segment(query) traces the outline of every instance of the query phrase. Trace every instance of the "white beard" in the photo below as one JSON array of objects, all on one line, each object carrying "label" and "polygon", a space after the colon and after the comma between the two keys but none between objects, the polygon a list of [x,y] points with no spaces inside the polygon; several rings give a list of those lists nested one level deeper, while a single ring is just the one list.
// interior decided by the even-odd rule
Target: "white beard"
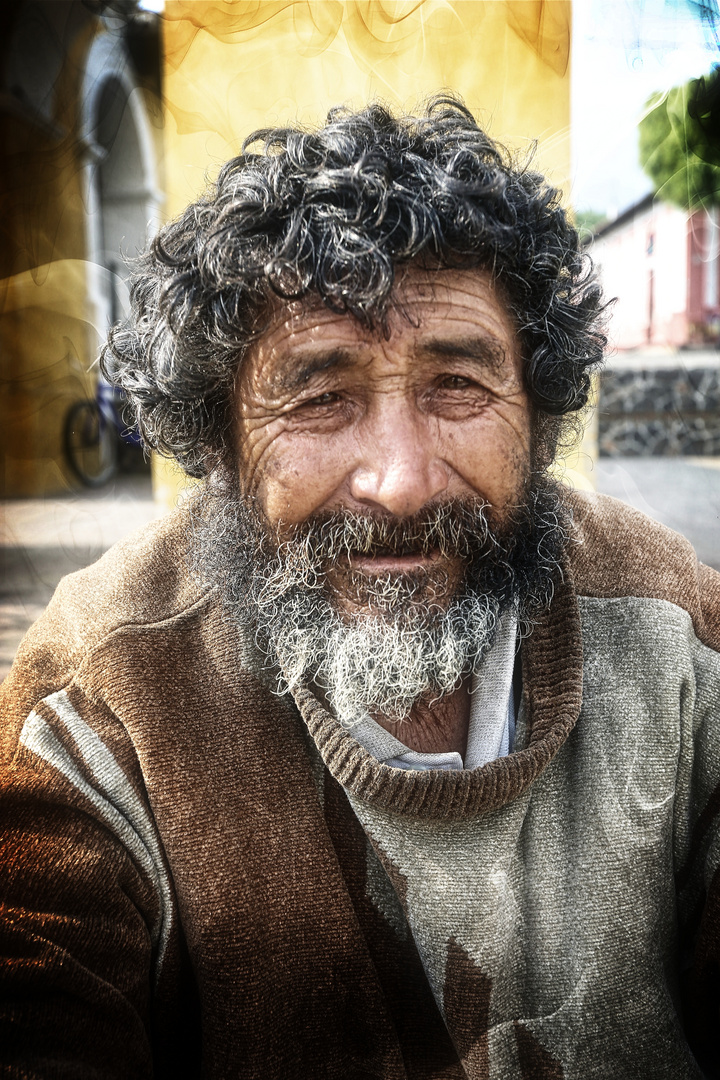
[{"label": "white beard", "polygon": [[[289,690],[313,682],[324,691],[336,717],[348,727],[369,713],[394,721],[406,719],[419,699],[432,700],[451,693],[478,664],[492,642],[500,605],[495,597],[466,595],[452,599],[444,612],[418,601],[416,583],[399,577],[382,577],[371,581],[366,595],[368,614],[342,615],[319,589],[308,589],[306,574],[293,584],[286,566],[257,593],[256,600],[260,622],[277,657]],[[282,577],[283,589],[277,587]]]},{"label": "white beard", "polygon": [[[220,487],[205,489],[195,501],[193,548],[196,568],[204,581],[220,584],[227,609],[243,621],[250,612],[256,627],[256,641],[277,670],[279,694],[313,684],[323,692],[339,720],[348,727],[368,713],[394,721],[406,719],[417,701],[429,702],[449,694],[478,669],[493,640],[498,619],[511,606],[517,610],[521,634],[529,633],[535,618],[548,605],[566,532],[562,502],[555,489],[538,487],[505,532],[491,530],[480,501],[440,505],[404,522],[339,512],[307,522],[286,539],[277,539],[253,505]],[[352,555],[411,550],[440,557],[427,570],[404,574],[370,576],[350,570]],[[342,612],[339,593],[354,615]]]}]

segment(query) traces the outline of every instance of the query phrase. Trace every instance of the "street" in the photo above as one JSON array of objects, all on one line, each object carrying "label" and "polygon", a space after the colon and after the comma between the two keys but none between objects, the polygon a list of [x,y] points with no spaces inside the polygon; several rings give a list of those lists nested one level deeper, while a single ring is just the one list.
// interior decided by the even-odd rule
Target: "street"
[{"label": "street", "polygon": [[38,618],[49,601],[60,578],[95,561],[116,541],[153,519],[158,514],[153,502],[149,476],[122,476],[99,491],[70,492],[65,496],[44,499],[21,499],[0,502],[0,679],[7,674],[19,642],[29,626]]}]

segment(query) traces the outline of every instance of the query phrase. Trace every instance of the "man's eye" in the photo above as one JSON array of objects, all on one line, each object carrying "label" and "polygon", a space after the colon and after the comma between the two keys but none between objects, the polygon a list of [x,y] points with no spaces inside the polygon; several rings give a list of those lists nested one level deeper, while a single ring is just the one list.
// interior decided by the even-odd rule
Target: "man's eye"
[{"label": "man's eye", "polygon": [[456,390],[461,390],[470,387],[472,384],[470,379],[457,375],[449,375],[442,379],[440,384],[443,389]]},{"label": "man's eye", "polygon": [[320,411],[333,409],[341,403],[343,399],[340,393],[328,391],[307,399],[300,401],[296,407],[301,411],[316,410]]}]

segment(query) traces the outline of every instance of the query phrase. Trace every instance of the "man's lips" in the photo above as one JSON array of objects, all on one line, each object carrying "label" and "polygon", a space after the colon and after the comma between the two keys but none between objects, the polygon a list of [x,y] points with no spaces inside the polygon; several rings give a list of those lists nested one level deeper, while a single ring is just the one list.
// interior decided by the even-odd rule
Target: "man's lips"
[{"label": "man's lips", "polygon": [[351,569],[367,573],[398,572],[403,572],[422,567],[429,567],[438,563],[442,557],[439,551],[436,549],[428,553],[417,552],[377,554],[373,555],[357,553],[350,555],[349,560]]}]

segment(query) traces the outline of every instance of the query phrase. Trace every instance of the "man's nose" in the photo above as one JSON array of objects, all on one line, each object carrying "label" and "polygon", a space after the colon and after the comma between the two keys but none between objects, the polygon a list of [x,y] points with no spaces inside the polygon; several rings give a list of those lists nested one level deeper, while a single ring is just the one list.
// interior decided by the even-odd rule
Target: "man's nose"
[{"label": "man's nose", "polygon": [[350,478],[350,490],[354,499],[364,504],[379,507],[398,517],[407,517],[418,511],[448,488],[449,476],[448,466],[437,456],[437,447],[423,420],[410,404],[403,407],[385,408],[365,428],[361,460]]}]

